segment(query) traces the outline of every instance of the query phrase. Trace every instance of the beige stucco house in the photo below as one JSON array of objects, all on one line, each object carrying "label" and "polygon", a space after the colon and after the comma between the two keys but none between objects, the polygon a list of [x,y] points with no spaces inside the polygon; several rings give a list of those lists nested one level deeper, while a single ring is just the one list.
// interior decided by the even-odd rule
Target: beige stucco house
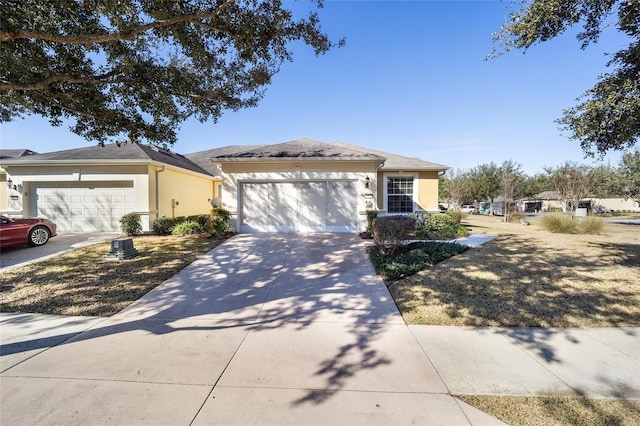
[{"label": "beige stucco house", "polygon": [[366,210],[379,210],[381,214],[409,214],[419,211],[438,211],[438,177],[448,166],[337,142],[330,144],[304,139],[272,145],[229,146],[183,155],[141,144],[112,145],[76,149],[11,159],[0,159],[0,164],[17,188],[10,191],[13,196],[4,210],[11,210],[15,215],[47,217],[57,223],[60,231],[119,230],[119,219],[124,213],[138,212],[143,220],[143,229],[150,230],[154,219],[164,216],[171,217],[209,213],[214,205],[231,211],[235,229],[240,232],[358,232],[366,229]]},{"label": "beige stucco house", "polygon": [[304,139],[274,145],[232,146],[194,153],[186,156],[213,173],[219,173],[222,180],[222,196],[219,203],[233,214],[237,231],[243,232],[357,232],[366,229],[366,210],[380,210],[382,214],[409,214],[419,211],[438,211],[438,175],[446,170],[448,166],[337,142],[330,144]]},{"label": "beige stucco house", "polygon": [[221,180],[181,155],[155,147],[139,144],[126,144],[119,146],[114,144],[101,147],[96,146],[21,157],[0,159],[0,165],[12,183],[11,189],[5,184],[7,204],[1,209],[14,216],[45,217],[57,223],[59,231],[120,231],[119,219],[126,213],[135,212],[141,215],[144,230],[150,230],[154,220],[159,217],[185,216],[210,212],[212,208],[210,202],[215,196],[216,183]]}]

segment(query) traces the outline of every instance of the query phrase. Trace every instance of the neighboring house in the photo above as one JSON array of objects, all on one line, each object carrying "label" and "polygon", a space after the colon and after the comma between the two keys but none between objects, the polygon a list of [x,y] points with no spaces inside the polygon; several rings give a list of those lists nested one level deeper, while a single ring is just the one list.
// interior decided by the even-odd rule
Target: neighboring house
[{"label": "neighboring house", "polygon": [[[0,166],[0,211],[6,214],[21,215],[22,209],[19,203],[20,197],[20,187],[9,178],[8,177],[6,171]],[[36,152],[26,149],[0,149],[0,160],[25,157],[25,156],[37,154]]]},{"label": "neighboring house", "polygon": [[[640,203],[632,199],[625,199],[621,197],[617,198],[599,198],[589,197],[581,200],[579,206],[581,208],[585,208],[589,211],[595,210],[596,212],[627,211],[640,212]],[[551,211],[556,211],[560,210],[564,212],[566,208],[560,200],[555,191],[544,191],[531,199],[523,201],[524,211],[529,212],[536,210],[544,212]]]},{"label": "neighboring house", "polygon": [[208,159],[220,168],[223,183],[221,205],[232,212],[237,230],[241,232],[356,232],[366,229],[366,210],[381,210],[381,214],[408,214],[418,211],[438,211],[438,175],[449,167],[413,158],[405,157],[337,142],[330,144],[304,139],[279,144],[243,147],[231,146],[187,155],[204,168],[203,159]]},{"label": "neighboring house", "polygon": [[558,197],[557,193],[554,191],[545,191],[536,195],[536,196],[524,203],[524,211],[530,210],[533,205],[534,210],[536,209],[540,212],[556,211],[559,210],[564,211],[565,207]]},{"label": "neighboring house", "polygon": [[620,211],[624,212],[629,211],[636,212],[640,212],[640,201],[632,199],[625,199],[621,197],[619,198],[592,198],[590,206],[597,212],[600,213],[615,211]]},{"label": "neighboring house", "polygon": [[20,215],[45,217],[57,223],[59,231],[120,231],[119,221],[123,214],[135,212],[141,215],[144,230],[150,230],[153,220],[163,216],[182,216],[211,212],[210,202],[215,196],[215,184],[220,180],[185,157],[153,146],[138,144],[125,144],[120,146],[110,144],[103,147],[96,146],[14,158],[1,158],[0,164],[19,191],[14,191],[18,198],[16,202]]},{"label": "neighboring house", "polygon": [[184,216],[211,212],[212,206],[220,206],[232,212],[234,228],[240,232],[356,232],[366,230],[366,210],[380,210],[382,214],[409,214],[419,211],[438,211],[438,175],[447,170],[447,166],[337,142],[330,144],[304,139],[272,145],[228,146],[189,154],[184,156],[147,145],[131,144],[84,148],[29,156],[24,158],[0,159],[0,164],[19,188],[17,204],[23,216],[44,216],[56,222],[60,231],[118,231],[120,216],[133,211],[142,215],[144,230],[150,230],[154,220],[159,217]]}]

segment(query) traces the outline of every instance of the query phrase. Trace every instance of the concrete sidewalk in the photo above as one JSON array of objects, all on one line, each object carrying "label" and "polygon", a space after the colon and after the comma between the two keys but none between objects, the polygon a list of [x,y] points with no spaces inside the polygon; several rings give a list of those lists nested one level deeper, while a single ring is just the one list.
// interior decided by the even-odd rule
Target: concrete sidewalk
[{"label": "concrete sidewalk", "polygon": [[[171,425],[248,424],[502,424],[495,419],[454,398],[398,312],[383,282],[376,276],[360,238],[354,235],[270,235],[236,235],[118,314],[74,336],[61,328],[58,337],[66,341],[48,349],[40,342],[39,352],[13,362],[2,374],[0,424],[167,424]],[[22,343],[13,338],[11,349],[38,339],[26,335]],[[47,336],[53,345],[56,336]]]},{"label": "concrete sidewalk", "polygon": [[453,395],[515,395],[526,396],[537,395],[578,396],[592,398],[640,399],[640,328],[552,329],[529,328],[457,327],[413,325],[409,327]]}]

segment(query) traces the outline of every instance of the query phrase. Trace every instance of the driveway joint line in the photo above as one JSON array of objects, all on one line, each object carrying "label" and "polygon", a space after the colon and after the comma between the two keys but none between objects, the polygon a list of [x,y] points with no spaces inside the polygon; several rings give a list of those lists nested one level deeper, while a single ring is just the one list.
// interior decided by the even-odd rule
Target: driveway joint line
[{"label": "driveway joint line", "polygon": [[414,340],[435,372],[440,380],[443,384],[447,390],[447,394],[453,396],[450,389],[442,376],[440,372],[433,363],[429,356],[414,334],[409,326],[405,324],[405,326],[408,330]]}]

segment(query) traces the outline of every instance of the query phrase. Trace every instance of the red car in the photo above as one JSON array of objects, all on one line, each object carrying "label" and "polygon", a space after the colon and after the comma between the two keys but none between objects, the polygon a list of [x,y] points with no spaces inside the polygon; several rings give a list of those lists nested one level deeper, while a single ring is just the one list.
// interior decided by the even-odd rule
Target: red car
[{"label": "red car", "polygon": [[46,219],[40,218],[10,218],[0,214],[0,248],[23,245],[38,246],[46,244],[50,237],[56,236],[56,224]]}]

